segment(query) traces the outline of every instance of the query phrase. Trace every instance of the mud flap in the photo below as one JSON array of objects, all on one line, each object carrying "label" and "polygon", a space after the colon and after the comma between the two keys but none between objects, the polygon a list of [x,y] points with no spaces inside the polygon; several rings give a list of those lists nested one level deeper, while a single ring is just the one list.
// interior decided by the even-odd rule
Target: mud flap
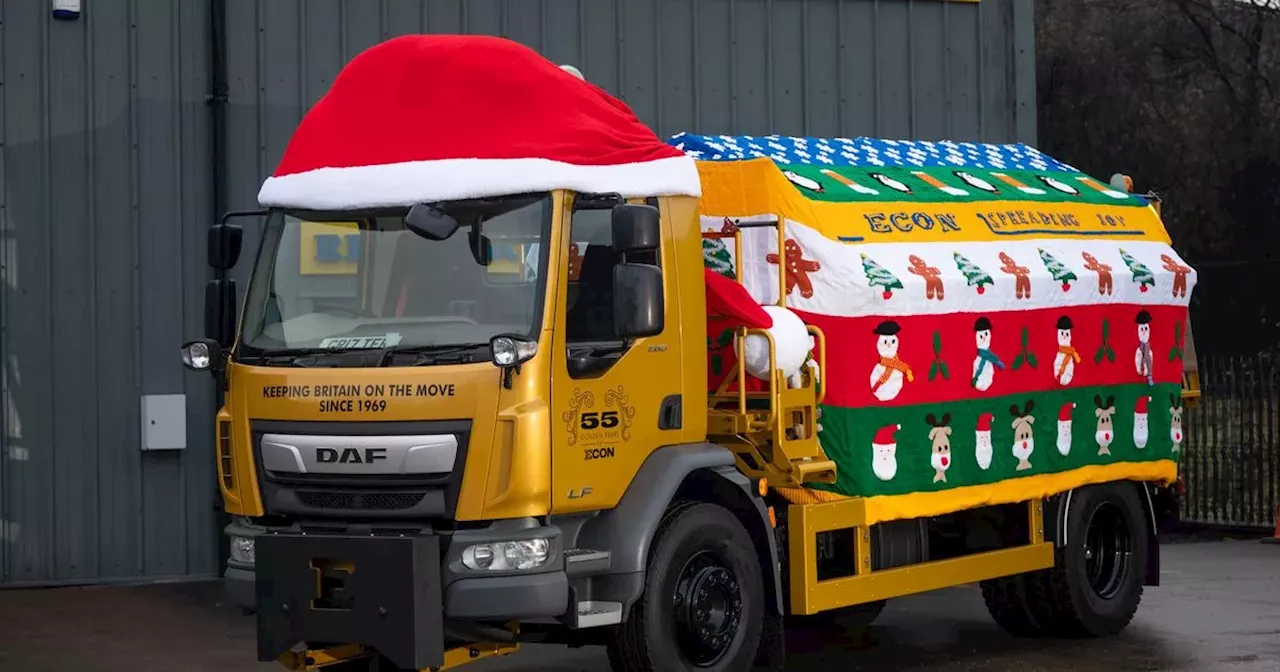
[{"label": "mud flap", "polygon": [[439,537],[430,536],[400,537],[305,535],[296,532],[263,535],[256,539],[256,571],[258,660],[274,661],[299,643],[314,645],[357,644],[374,649],[400,668],[419,669],[444,665]]},{"label": "mud flap", "polygon": [[756,658],[752,668],[753,672],[781,672],[785,666],[785,651],[786,645],[785,638],[784,617],[778,614],[774,614],[767,610],[765,616]]}]

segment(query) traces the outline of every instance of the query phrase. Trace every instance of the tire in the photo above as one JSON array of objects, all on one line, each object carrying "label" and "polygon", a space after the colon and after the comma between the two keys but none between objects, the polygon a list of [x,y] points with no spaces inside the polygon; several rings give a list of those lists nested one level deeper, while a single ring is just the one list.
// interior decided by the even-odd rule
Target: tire
[{"label": "tire", "polygon": [[[734,514],[715,504],[682,502],[671,507],[658,528],[647,564],[644,590],[608,646],[608,657],[614,672],[746,671],[752,667],[760,643],[765,613],[765,590],[762,570],[750,535]],[[706,624],[709,635],[700,634]]]},{"label": "tire", "polygon": [[983,593],[992,616],[1001,627],[1018,636],[1047,636],[1070,638],[1109,637],[1127,628],[1140,604],[1148,556],[1149,522],[1133,483],[1119,482],[1084,487],[1074,492],[1066,519],[1067,546],[1058,549],[1055,566],[1050,569],[983,582]]}]

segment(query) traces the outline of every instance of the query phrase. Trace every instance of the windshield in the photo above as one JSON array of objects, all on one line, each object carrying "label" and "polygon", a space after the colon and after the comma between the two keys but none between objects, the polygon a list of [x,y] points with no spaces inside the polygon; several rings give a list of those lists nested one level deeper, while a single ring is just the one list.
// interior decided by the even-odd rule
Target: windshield
[{"label": "windshield", "polygon": [[458,222],[457,230],[444,240],[433,240],[406,227],[407,208],[357,213],[271,212],[248,288],[239,356],[260,359],[274,355],[292,355],[444,350],[454,346],[486,346],[491,338],[502,333],[532,339],[540,324],[545,255],[541,242],[549,235],[551,202],[548,194],[432,204],[436,215]]}]

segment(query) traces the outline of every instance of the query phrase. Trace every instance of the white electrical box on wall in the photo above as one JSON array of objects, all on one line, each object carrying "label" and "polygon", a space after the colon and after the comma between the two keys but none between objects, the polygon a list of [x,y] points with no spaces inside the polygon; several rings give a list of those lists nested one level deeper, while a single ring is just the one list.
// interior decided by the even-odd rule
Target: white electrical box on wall
[{"label": "white electrical box on wall", "polygon": [[168,395],[145,395],[141,397],[141,450],[146,451],[181,450],[186,449],[187,439],[186,417],[187,413],[185,394],[170,394]]},{"label": "white electrical box on wall", "polygon": [[51,0],[53,17],[60,20],[74,20],[78,19],[81,13],[81,0]]}]

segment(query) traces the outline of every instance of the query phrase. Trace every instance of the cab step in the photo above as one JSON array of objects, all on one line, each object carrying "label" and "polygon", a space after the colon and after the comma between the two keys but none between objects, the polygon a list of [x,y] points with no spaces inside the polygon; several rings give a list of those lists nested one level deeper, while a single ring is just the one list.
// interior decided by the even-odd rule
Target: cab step
[{"label": "cab step", "polygon": [[581,629],[619,624],[622,620],[623,604],[619,602],[603,601],[583,601],[577,603],[577,610],[574,628]]},{"label": "cab step", "polygon": [[611,563],[611,553],[607,551],[577,548],[565,550],[564,555],[566,575],[570,578],[599,575],[609,571]]}]

